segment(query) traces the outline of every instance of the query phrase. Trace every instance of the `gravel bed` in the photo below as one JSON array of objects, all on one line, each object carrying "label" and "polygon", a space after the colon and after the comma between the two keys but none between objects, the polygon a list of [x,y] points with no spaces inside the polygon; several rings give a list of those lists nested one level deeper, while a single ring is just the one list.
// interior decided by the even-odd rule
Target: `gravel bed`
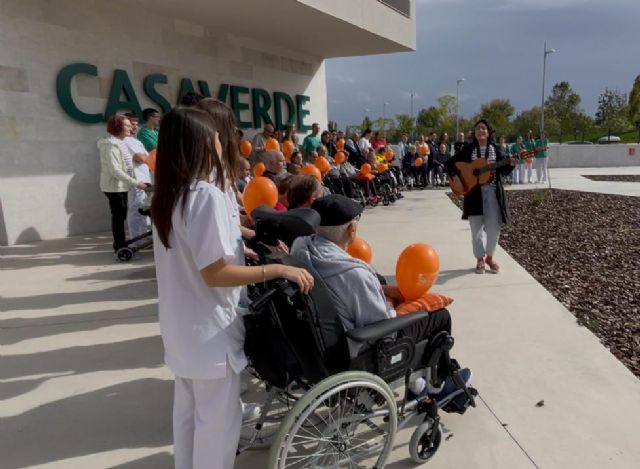
[{"label": "gravel bed", "polygon": [[[507,196],[512,213],[513,223],[503,229],[499,244],[518,262],[576,316],[578,323],[587,327],[598,336],[601,342],[636,375],[640,378],[640,198],[636,197],[562,190],[528,190],[524,191],[508,191]],[[459,208],[462,204],[449,194]]]},{"label": "gravel bed", "polygon": [[582,175],[582,177],[595,181],[616,182],[640,182],[640,175]]}]

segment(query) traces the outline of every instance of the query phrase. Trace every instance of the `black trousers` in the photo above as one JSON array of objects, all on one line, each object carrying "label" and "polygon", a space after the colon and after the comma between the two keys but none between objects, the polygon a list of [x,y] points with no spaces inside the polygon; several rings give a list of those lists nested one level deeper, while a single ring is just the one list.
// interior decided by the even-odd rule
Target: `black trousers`
[{"label": "black trousers", "polygon": [[[412,324],[399,332],[399,336],[411,337],[415,343],[422,341],[426,339],[431,340],[440,332],[445,331],[451,335],[451,317],[449,312],[445,308],[429,314],[428,317]],[[444,380],[449,372],[444,356],[441,356],[438,363],[438,379]],[[430,350],[428,345],[423,360],[427,361],[430,357]]]},{"label": "black trousers", "polygon": [[412,338],[416,343],[427,339],[432,339],[438,332],[445,331],[451,334],[451,317],[449,312],[445,308],[429,314],[427,318],[420,320],[401,330],[400,335]]},{"label": "black trousers", "polygon": [[106,197],[108,198],[111,215],[111,226],[113,238],[113,247],[114,251],[126,246],[125,228],[125,224],[127,213],[127,192],[105,192]]}]

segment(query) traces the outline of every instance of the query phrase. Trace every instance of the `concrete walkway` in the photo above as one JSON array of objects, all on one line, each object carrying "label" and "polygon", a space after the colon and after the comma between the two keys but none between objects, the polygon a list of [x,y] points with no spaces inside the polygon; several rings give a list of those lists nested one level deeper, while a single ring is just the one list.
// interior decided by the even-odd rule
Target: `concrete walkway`
[{"label": "concrete walkway", "polygon": [[[574,317],[520,266],[501,250],[496,254],[503,271],[498,275],[474,275],[468,227],[442,190],[414,192],[392,207],[379,207],[364,213],[359,232],[374,247],[374,265],[384,275],[392,275],[399,252],[411,242],[431,243],[441,255],[441,275],[434,290],[456,298],[451,308],[456,339],[455,356],[474,371],[474,382],[482,394],[478,407],[461,416],[443,415],[452,433],[428,468],[516,469],[521,468],[639,468],[640,450],[636,436],[640,412],[640,381],[613,357],[588,330],[577,325]],[[110,238],[106,236],[78,238],[0,249],[0,451],[3,469],[25,468],[158,469],[171,468],[171,375],[162,364],[162,348],[158,333],[154,272],[150,252],[132,264],[113,263],[109,248]],[[390,468],[412,467],[407,450],[411,429],[398,434]],[[265,452],[249,452],[238,457],[237,469],[264,467]],[[569,185],[576,174],[606,174],[602,168],[590,173],[557,169],[551,174],[561,185],[564,170]],[[595,182],[582,178],[586,190]],[[629,187],[631,183],[607,183]],[[543,399],[544,407],[535,407]]]}]

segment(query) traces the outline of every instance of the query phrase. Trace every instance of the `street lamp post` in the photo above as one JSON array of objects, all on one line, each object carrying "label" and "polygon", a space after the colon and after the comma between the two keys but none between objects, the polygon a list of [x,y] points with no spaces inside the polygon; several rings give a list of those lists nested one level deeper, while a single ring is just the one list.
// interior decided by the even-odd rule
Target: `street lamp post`
[{"label": "street lamp post", "polygon": [[410,93],[411,103],[411,129],[411,133],[410,137],[411,141],[413,141],[414,135],[413,136],[414,131],[413,130],[415,126],[414,119],[414,106],[413,108],[414,101],[413,103],[414,97],[414,93],[412,89]]},{"label": "street lamp post", "polygon": [[461,83],[465,81],[465,78],[458,78],[457,80],[456,93],[456,128],[455,139],[459,138],[458,137],[459,129],[459,88]]},{"label": "street lamp post", "polygon": [[386,106],[390,104],[391,103],[385,102],[383,104],[383,117],[382,126],[383,138],[387,139],[386,138],[386,129],[385,131],[386,123]]},{"label": "street lamp post", "polygon": [[544,130],[544,115],[545,93],[545,88],[546,68],[546,64],[547,56],[552,53],[554,53],[557,51],[554,49],[547,49],[546,41],[545,40],[544,47],[543,69],[542,88],[541,113],[540,132],[541,134]]}]

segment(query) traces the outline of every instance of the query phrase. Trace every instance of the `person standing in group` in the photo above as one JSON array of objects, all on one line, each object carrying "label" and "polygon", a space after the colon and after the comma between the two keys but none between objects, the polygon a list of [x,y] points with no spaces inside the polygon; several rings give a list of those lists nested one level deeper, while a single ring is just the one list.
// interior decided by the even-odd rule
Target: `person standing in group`
[{"label": "person standing in group", "polygon": [[302,146],[302,154],[304,163],[313,163],[313,159],[312,156],[317,146],[321,144],[321,140],[319,135],[320,129],[320,125],[317,123],[313,123],[312,126],[311,133],[304,138]]},{"label": "person standing in group", "polygon": [[289,141],[293,144],[293,150],[298,152],[299,148],[298,139],[296,132],[296,128],[295,124],[285,126],[284,131],[282,142]]},{"label": "person standing in group", "polygon": [[549,142],[547,138],[546,132],[542,131],[540,135],[540,138],[536,140],[535,145],[536,150],[535,161],[535,165],[537,181],[539,183],[543,183],[547,182],[548,178],[548,154]]},{"label": "person standing in group", "polygon": [[[129,120],[131,124],[131,135],[124,138],[123,141],[132,157],[132,164],[134,176],[137,181],[141,181],[151,186],[152,181],[150,169],[147,163],[147,159],[148,153],[141,142],[135,137],[138,132],[138,119],[136,115],[132,113],[124,114]],[[128,207],[127,222],[130,238],[135,238],[143,235],[149,231],[149,220],[147,216],[140,213],[140,209],[147,208],[149,203],[149,196],[147,190],[140,189],[136,187],[130,190],[128,196]]]},{"label": "person standing in group", "polygon": [[263,132],[255,134],[252,140],[252,152],[250,158],[251,166],[255,166],[258,162],[262,162],[263,155],[265,151],[265,146],[268,139],[273,137],[275,129],[273,125],[269,123],[264,125]]},{"label": "person standing in group", "polygon": [[[332,138],[330,131],[323,131],[321,134],[320,145],[323,145],[326,149],[329,156],[333,157],[337,153],[337,149],[336,142]],[[317,146],[316,149],[317,152]]]},{"label": "person standing in group", "polygon": [[142,111],[143,122],[145,122],[138,132],[137,136],[138,140],[142,143],[147,152],[150,152],[156,148],[158,143],[158,135],[161,118],[159,111],[153,108],[147,108]]},{"label": "person standing in group", "polygon": [[454,155],[455,154],[456,154],[468,143],[466,140],[464,132],[460,132],[458,135],[457,139],[453,146]]},{"label": "person standing in group", "polygon": [[129,171],[125,159],[124,152],[128,152],[123,140],[131,134],[131,124],[128,118],[123,115],[116,114],[107,121],[107,131],[109,136],[99,140],[97,144],[100,154],[100,163],[101,167],[100,178],[100,189],[108,199],[111,215],[111,227],[113,238],[113,245],[114,253],[126,245],[125,224],[128,208],[128,191],[133,188],[143,190],[148,186],[145,182],[137,181]]},{"label": "person standing in group", "polygon": [[426,142],[429,148],[429,153],[426,159],[426,177],[425,184],[427,185],[431,184],[434,188],[436,186],[435,179],[433,172],[434,168],[434,158],[438,151],[436,140],[437,136],[436,132],[431,131],[429,134]]},{"label": "person standing in group", "polygon": [[[491,183],[476,187],[464,196],[463,207],[463,219],[468,219],[470,224],[473,250],[476,261],[475,273],[483,274],[487,265],[492,273],[499,273],[499,267],[493,258],[500,234],[501,224],[509,223],[510,215],[503,185],[502,178],[509,175],[514,168],[515,160],[511,164],[502,166],[495,171],[495,175]],[[465,147],[457,154],[448,160],[446,166],[448,174],[456,174],[455,163],[461,162],[470,163],[479,158],[485,158],[488,163],[496,163],[508,158],[496,144],[491,139],[492,129],[487,120],[481,119],[474,125],[474,141]],[[486,242],[483,240],[486,231]]]},{"label": "person standing in group", "polygon": [[232,181],[227,180],[222,147],[212,117],[200,109],[179,107],[168,112],[162,122],[157,152],[154,196],[151,207],[158,292],[160,328],[165,352],[165,363],[175,376],[173,419],[175,469],[233,469],[241,423],[240,382],[239,374],[247,364],[243,351],[244,328],[237,310],[242,286],[284,277],[297,284],[305,294],[313,286],[313,278],[306,270],[283,265],[245,266],[238,211],[228,194]]},{"label": "person standing in group", "polygon": [[399,153],[397,160],[400,162],[400,166],[402,161],[404,160],[405,155],[409,153],[409,150],[410,146],[408,142],[408,134],[404,133],[403,133],[401,137],[401,140],[398,145]]},{"label": "person standing in group", "polygon": [[[527,132],[527,136],[523,143],[525,149],[533,155],[535,153],[536,141],[535,141],[533,132],[534,131],[530,130]],[[533,168],[530,162],[533,156],[529,156],[527,159],[525,171],[525,182],[531,184],[533,181]]]},{"label": "person standing in group", "polygon": [[382,147],[386,147],[387,144],[386,139],[379,131],[376,131],[370,141],[372,148],[375,150]]},{"label": "person standing in group", "polygon": [[365,129],[357,143],[360,153],[365,159],[371,150],[373,149],[370,141],[372,134],[371,129]]},{"label": "person standing in group", "polygon": [[525,149],[522,136],[518,136],[515,143],[511,146],[510,151],[511,156],[518,159],[517,165],[513,172],[513,180],[515,184],[523,184],[525,181],[525,176],[526,164],[525,160],[522,156],[522,153]]}]

